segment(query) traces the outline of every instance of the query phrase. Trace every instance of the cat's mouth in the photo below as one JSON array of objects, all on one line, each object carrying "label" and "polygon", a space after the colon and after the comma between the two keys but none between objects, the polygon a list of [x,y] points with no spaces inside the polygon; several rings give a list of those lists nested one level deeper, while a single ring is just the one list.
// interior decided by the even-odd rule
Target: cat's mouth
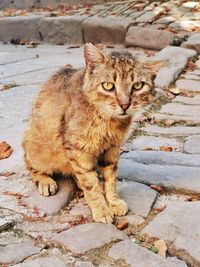
[{"label": "cat's mouth", "polygon": [[129,115],[125,109],[124,111],[121,111],[123,112],[118,115],[121,117],[131,116],[130,115],[130,113]]}]

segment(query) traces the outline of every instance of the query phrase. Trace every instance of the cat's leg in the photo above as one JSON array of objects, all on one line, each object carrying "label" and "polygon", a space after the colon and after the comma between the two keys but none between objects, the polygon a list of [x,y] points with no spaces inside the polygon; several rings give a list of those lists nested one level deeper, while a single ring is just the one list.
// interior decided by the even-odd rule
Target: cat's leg
[{"label": "cat's leg", "polygon": [[103,190],[101,186],[94,167],[91,156],[86,154],[85,153],[80,155],[80,152],[72,152],[74,153],[70,155],[70,160],[72,168],[77,180],[78,180],[79,185],[83,191],[86,200],[91,209],[92,213],[93,220],[97,222],[108,223],[112,223],[113,219],[113,215],[108,206],[105,200],[105,198],[103,194]]},{"label": "cat's leg", "polygon": [[30,169],[30,173],[33,179],[34,184],[35,183],[38,188],[39,193],[44,196],[48,196],[56,194],[58,188],[57,187],[57,183],[49,176],[45,174],[42,174],[38,172],[32,171]]},{"label": "cat's leg", "polygon": [[116,147],[113,147],[108,150],[105,153],[103,157],[100,161],[99,168],[104,178],[104,189],[105,197],[109,207],[114,215],[120,216],[124,216],[128,211],[128,207],[126,203],[121,199],[119,198],[116,187],[117,167],[119,154],[120,150]]}]

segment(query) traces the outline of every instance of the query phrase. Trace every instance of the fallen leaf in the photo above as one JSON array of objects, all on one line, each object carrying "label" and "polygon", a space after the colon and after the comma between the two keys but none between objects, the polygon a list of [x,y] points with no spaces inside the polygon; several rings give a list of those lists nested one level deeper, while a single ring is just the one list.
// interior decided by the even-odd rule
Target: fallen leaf
[{"label": "fallen leaf", "polygon": [[25,195],[21,194],[21,193],[9,191],[7,191],[3,192],[4,195],[8,195],[18,197],[16,198],[21,199],[22,197],[26,198],[29,196]]},{"label": "fallen leaf", "polygon": [[183,96],[192,98],[193,96],[194,98],[194,93],[187,91],[182,91],[180,95]]},{"label": "fallen leaf", "polygon": [[163,188],[161,186],[157,185],[153,184],[155,185],[151,185],[150,188],[155,190],[159,192],[161,194],[163,194],[165,192]]},{"label": "fallen leaf", "polygon": [[19,86],[16,82],[11,82],[13,83],[5,84],[4,84],[0,90],[1,91],[7,90],[11,88]]},{"label": "fallen leaf", "polygon": [[167,248],[166,244],[164,240],[159,240],[155,241],[154,245],[158,250],[157,254],[161,256],[166,257]]},{"label": "fallen leaf", "polygon": [[190,60],[189,62],[188,60],[187,68],[191,70],[195,70],[193,69],[197,68],[197,66],[194,62]]},{"label": "fallen leaf", "polygon": [[6,171],[8,172],[1,172],[0,175],[1,176],[9,177],[10,176],[16,173],[14,172],[10,172]]},{"label": "fallen leaf", "polygon": [[17,203],[18,205],[23,207],[30,208],[29,205],[19,198],[16,199],[18,199]]},{"label": "fallen leaf", "polygon": [[164,123],[166,126],[170,126],[174,124],[176,122],[173,120],[169,119],[164,122]]},{"label": "fallen leaf", "polygon": [[79,48],[82,46],[78,45],[73,45],[75,46],[70,46],[66,49],[70,49]]},{"label": "fallen leaf", "polygon": [[74,67],[70,64],[67,64],[63,66],[66,68],[72,68]]},{"label": "fallen leaf", "polygon": [[158,252],[158,248],[156,246],[152,246],[150,249],[153,253],[157,254]]},{"label": "fallen leaf", "polygon": [[171,88],[169,88],[168,91],[174,95],[179,95],[181,92],[181,90],[175,87]]},{"label": "fallen leaf", "polygon": [[165,206],[161,207],[153,208],[153,212],[154,211],[158,213],[162,212],[166,207],[167,206]]},{"label": "fallen leaf", "polygon": [[178,31],[172,28],[167,28],[164,30],[174,33],[178,33]]},{"label": "fallen leaf", "polygon": [[199,201],[200,199],[200,195],[194,195],[189,197],[188,196],[187,201],[192,202]]},{"label": "fallen leaf", "polygon": [[39,209],[36,207],[33,208],[33,213],[37,215],[38,217],[40,214]]},{"label": "fallen leaf", "polygon": [[41,43],[38,42],[30,41],[28,44],[27,48],[35,48]]},{"label": "fallen leaf", "polygon": [[128,221],[124,220],[119,220],[121,221],[117,222],[116,226],[119,230],[123,230],[127,228],[128,226]]},{"label": "fallen leaf", "polygon": [[8,158],[11,154],[13,151],[12,147],[7,143],[4,141],[2,142],[0,142],[0,160],[3,159]]},{"label": "fallen leaf", "polygon": [[161,146],[159,147],[160,151],[171,152],[173,151],[173,148],[169,146]]},{"label": "fallen leaf", "polygon": [[29,222],[33,222],[40,221],[41,222],[42,221],[43,223],[44,220],[45,219],[40,216],[36,217],[31,217],[24,214],[22,214],[23,218],[24,221]]},{"label": "fallen leaf", "polygon": [[20,45],[21,40],[17,38],[18,39],[13,39],[13,37],[10,41],[11,44],[16,45]]}]

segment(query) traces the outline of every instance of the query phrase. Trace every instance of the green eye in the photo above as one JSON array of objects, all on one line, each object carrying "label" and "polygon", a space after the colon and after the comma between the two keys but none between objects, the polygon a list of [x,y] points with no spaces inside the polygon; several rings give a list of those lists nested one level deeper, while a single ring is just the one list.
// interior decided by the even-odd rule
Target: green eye
[{"label": "green eye", "polygon": [[142,89],[144,85],[144,82],[137,82],[133,84],[133,89],[138,90]]},{"label": "green eye", "polygon": [[109,82],[106,82],[102,83],[102,86],[104,90],[109,91],[113,90],[115,86],[114,85],[113,83]]}]

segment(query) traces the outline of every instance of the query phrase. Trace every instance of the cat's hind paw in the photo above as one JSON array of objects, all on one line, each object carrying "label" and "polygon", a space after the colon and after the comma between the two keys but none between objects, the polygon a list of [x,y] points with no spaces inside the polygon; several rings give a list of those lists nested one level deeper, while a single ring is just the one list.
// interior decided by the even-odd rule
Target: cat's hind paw
[{"label": "cat's hind paw", "polygon": [[38,190],[40,194],[44,196],[48,196],[56,194],[57,190],[57,183],[51,178],[49,177],[47,177],[42,179],[37,183],[38,185]]},{"label": "cat's hind paw", "polygon": [[128,211],[128,206],[122,199],[118,199],[118,200],[112,203],[109,203],[109,207],[112,213],[117,216],[124,216]]}]

